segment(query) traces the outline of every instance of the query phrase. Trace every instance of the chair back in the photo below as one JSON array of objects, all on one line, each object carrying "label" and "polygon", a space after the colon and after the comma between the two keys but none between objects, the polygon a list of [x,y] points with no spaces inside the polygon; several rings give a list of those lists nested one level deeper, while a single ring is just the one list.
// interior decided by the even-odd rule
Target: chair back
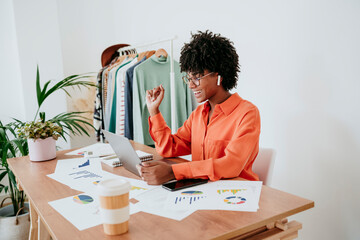
[{"label": "chair back", "polygon": [[263,181],[263,184],[269,186],[272,176],[273,165],[274,165],[275,152],[273,149],[267,148],[260,148],[259,151],[258,155],[253,164],[252,170],[258,175],[260,180]]}]

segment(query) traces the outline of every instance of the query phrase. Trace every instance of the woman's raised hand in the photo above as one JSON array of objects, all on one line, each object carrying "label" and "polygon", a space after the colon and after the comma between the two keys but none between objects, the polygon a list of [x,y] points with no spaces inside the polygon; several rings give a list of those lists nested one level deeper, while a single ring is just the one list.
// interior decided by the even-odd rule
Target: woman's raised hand
[{"label": "woman's raised hand", "polygon": [[161,85],[149,90],[147,90],[146,93],[146,102],[148,110],[150,114],[150,116],[153,116],[160,112],[159,109],[159,107],[164,97],[164,93],[165,91],[162,85]]}]

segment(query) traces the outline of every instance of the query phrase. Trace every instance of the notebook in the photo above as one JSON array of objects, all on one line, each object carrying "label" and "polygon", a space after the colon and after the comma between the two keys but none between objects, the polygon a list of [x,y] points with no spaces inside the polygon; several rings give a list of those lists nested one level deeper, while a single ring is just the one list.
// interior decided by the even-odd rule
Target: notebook
[{"label": "notebook", "polygon": [[[108,165],[112,167],[118,167],[122,166],[122,164],[118,157],[115,155],[111,155],[113,156],[109,156],[102,159],[102,163],[103,162]],[[140,150],[136,150],[137,155],[138,155],[141,162],[148,161],[154,160],[153,159],[153,155],[149,153],[144,152]]]}]

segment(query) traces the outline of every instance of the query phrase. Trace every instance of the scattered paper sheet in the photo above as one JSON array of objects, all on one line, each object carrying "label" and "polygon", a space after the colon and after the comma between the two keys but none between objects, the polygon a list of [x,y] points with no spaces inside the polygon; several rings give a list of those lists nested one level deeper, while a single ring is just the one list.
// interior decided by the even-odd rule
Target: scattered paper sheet
[{"label": "scattered paper sheet", "polygon": [[125,180],[129,182],[131,186],[131,188],[129,194],[129,198],[136,198],[140,195],[147,192],[148,191],[158,187],[159,186],[148,185],[145,181],[128,178],[119,176],[120,178]]},{"label": "scattered paper sheet", "polygon": [[87,168],[94,169],[97,171],[102,170],[101,165],[101,161],[97,158],[75,158],[71,159],[64,159],[58,160],[56,167],[55,172],[61,174],[61,173],[73,171],[78,169]]},{"label": "scattered paper sheet", "polygon": [[200,209],[207,210],[220,210],[243,211],[256,212],[258,208],[258,204],[262,185],[262,182],[248,181],[217,181],[181,190],[174,192],[170,192],[166,200],[166,209],[171,210],[175,209],[180,210],[192,209],[196,210]]},{"label": "scattered paper sheet", "polygon": [[64,154],[67,155],[84,155],[84,152],[87,151],[89,152],[90,151],[92,152],[94,157],[98,156],[97,157],[110,155],[114,155],[115,153],[111,147],[110,144],[102,143],[95,143],[95,144],[84,147],[71,152]]},{"label": "scattered paper sheet", "polygon": [[76,158],[74,159],[59,160],[55,169],[55,173],[47,175],[49,177],[55,180],[76,190],[84,192],[90,192],[95,191],[95,188],[98,183],[103,180],[121,177],[119,176],[102,170],[100,158],[92,158],[88,159],[84,158]]},{"label": "scattered paper sheet", "polygon": [[[102,224],[102,220],[100,215],[99,206],[99,201],[97,195],[94,193],[83,193],[77,195],[49,202],[50,207],[51,206],[80,231],[89,228]],[[139,208],[136,204],[132,204],[130,201],[129,206],[130,208],[129,213],[130,215],[139,212]]]},{"label": "scattered paper sheet", "polygon": [[166,190],[159,186],[136,197],[137,200],[139,200],[141,211],[160,216],[180,221],[190,215],[197,210],[191,209],[166,209],[164,205],[168,196],[170,192]]},{"label": "scattered paper sheet", "polygon": [[99,203],[97,198],[94,194],[85,193],[73,196],[50,202],[48,203],[66,219],[81,231],[82,230],[101,224],[101,219],[99,211]]}]

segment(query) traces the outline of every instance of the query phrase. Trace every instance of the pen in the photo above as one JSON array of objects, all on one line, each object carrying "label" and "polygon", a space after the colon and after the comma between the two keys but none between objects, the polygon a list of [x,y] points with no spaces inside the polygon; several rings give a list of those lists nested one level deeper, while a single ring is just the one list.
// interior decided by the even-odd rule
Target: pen
[{"label": "pen", "polygon": [[108,160],[113,159],[118,157],[115,155],[111,155],[103,158],[101,159],[105,160]]}]

